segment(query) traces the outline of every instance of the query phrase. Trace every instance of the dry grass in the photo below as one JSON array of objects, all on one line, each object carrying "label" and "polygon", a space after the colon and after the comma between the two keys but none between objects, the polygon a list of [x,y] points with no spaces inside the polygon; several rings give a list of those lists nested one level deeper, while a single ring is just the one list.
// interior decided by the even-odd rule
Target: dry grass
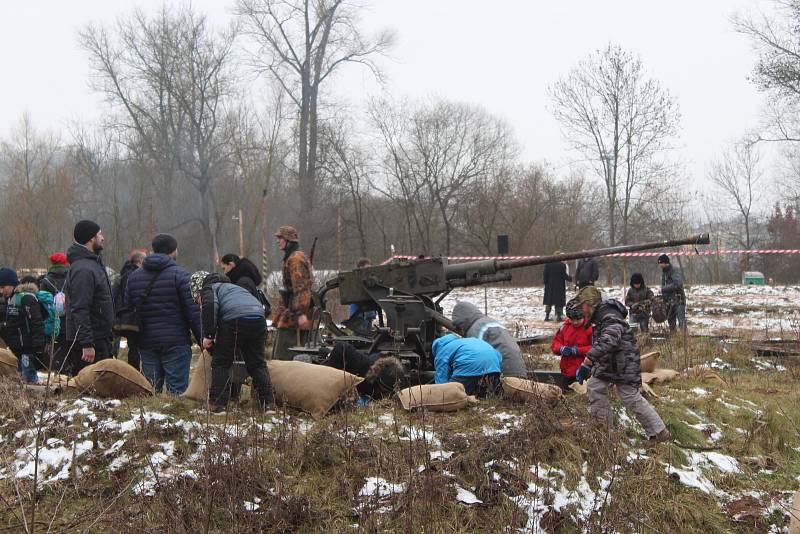
[{"label": "dry grass", "polygon": [[[348,406],[317,422],[290,412],[258,414],[243,406],[223,416],[209,416],[190,402],[159,398],[124,401],[118,406],[92,402],[85,412],[67,416],[75,399],[32,397],[10,380],[0,382],[2,478],[0,482],[0,530],[15,532],[117,532],[121,531],[166,532],[351,532],[355,531],[492,532],[538,528],[548,532],[752,532],[784,527],[788,520],[777,504],[786,500],[786,491],[797,488],[800,475],[800,408],[797,403],[796,364],[784,371],[757,372],[745,344],[723,350],[718,343],[694,339],[684,352],[681,339],[662,345],[662,362],[681,368],[688,350],[695,364],[720,358],[740,370],[723,372],[729,388],[686,380],[657,387],[656,407],[683,445],[711,445],[738,460],[741,474],[708,469],[702,472],[727,499],[691,489],[666,473],[666,464],[688,469],[693,451],[668,444],[637,458],[644,437],[636,423],[624,423],[610,433],[597,430],[590,422],[584,399],[572,395],[555,407],[513,404],[498,398],[458,414],[404,413],[390,400],[362,407]],[[54,438],[75,450],[77,443],[92,442],[87,452],[73,456],[67,479],[47,483],[52,471],[42,465],[36,492],[32,480],[14,478],[13,463],[20,450],[35,440],[43,449]],[[398,487],[384,495],[361,495],[368,477],[378,477]],[[148,468],[155,473],[151,496],[133,494]],[[458,487],[471,491],[483,504],[470,506],[457,502]],[[741,496],[754,491],[756,503],[743,512]],[[113,471],[110,463],[124,454],[131,460]],[[169,442],[175,446],[164,463],[159,463]],[[176,475],[171,468],[193,471],[194,477]],[[121,439],[125,442],[111,455],[107,451]],[[701,422],[717,430],[692,428]],[[120,430],[119,424],[132,421],[128,429]]]}]

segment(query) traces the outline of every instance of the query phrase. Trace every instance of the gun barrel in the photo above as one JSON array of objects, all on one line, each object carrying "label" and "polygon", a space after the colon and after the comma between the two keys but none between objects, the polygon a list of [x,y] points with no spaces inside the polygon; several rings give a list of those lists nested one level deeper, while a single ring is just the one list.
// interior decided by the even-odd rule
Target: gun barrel
[{"label": "gun barrel", "polygon": [[543,264],[561,261],[566,261],[592,257],[606,256],[621,253],[672,247],[683,245],[702,245],[711,243],[709,233],[693,235],[687,238],[620,246],[610,247],[574,252],[544,256],[526,259],[502,260],[496,260],[496,270],[503,270]]}]

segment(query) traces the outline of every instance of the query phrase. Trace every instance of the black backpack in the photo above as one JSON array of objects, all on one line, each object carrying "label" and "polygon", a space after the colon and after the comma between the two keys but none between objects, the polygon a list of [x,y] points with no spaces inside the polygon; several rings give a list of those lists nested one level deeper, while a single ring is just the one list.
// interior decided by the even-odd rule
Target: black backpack
[{"label": "black backpack", "polygon": [[269,318],[271,314],[271,305],[267,298],[265,294],[261,289],[257,288],[256,291],[256,297],[262,305],[264,309],[265,314],[265,318]]},{"label": "black backpack", "polygon": [[138,304],[127,303],[117,311],[116,309],[112,326],[112,330],[115,335],[126,338],[130,341],[135,341],[141,332],[142,328],[142,323],[139,309],[146,301],[156,280],[163,271],[158,271],[151,279],[146,288]]}]

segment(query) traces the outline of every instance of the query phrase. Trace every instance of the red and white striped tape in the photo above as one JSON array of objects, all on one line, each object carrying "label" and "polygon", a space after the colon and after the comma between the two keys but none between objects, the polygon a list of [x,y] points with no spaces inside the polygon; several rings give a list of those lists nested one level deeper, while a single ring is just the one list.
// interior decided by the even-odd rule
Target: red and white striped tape
[{"label": "red and white striped tape", "polygon": [[[736,254],[800,254],[800,249],[758,249],[754,250],[738,249],[712,249],[714,250],[693,251],[695,250],[660,252],[633,252],[610,254],[606,256],[613,257],[656,257],[662,254],[666,254],[670,256],[696,256]],[[542,256],[442,256],[450,261],[506,260],[518,260],[535,259]],[[409,260],[418,258],[417,256],[405,255],[395,255],[382,262],[383,265],[394,260]]]}]

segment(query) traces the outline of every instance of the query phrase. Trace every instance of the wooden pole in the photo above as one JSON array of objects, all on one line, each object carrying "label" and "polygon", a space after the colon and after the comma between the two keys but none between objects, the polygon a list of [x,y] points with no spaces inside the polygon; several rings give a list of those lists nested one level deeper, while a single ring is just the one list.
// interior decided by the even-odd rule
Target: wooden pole
[{"label": "wooden pole", "polygon": [[239,249],[240,255],[239,253],[240,258],[244,256],[244,250],[243,227],[243,213],[241,207],[238,211],[239,233]]}]

